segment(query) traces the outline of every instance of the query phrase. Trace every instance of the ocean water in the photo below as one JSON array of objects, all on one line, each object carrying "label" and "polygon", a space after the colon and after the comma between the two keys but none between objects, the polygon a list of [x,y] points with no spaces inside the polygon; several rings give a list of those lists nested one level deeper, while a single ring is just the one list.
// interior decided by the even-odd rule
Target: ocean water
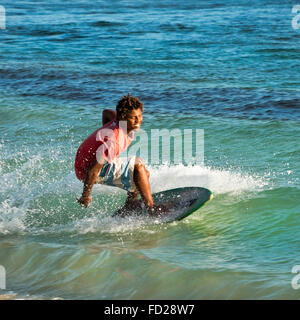
[{"label": "ocean water", "polygon": [[[294,1],[265,0],[255,1],[210,0],[160,1],[149,0],[123,1],[25,1],[16,3],[1,0],[0,4],[6,8],[6,29],[0,30],[0,263],[6,269],[6,290],[0,290],[1,299],[300,299],[300,291],[292,288],[293,267],[300,264],[300,209],[299,202],[300,180],[300,76],[300,31],[292,28]],[[126,193],[119,189],[97,185],[93,189],[93,204],[87,209],[81,208],[74,199],[81,194],[82,184],[76,179],[73,167],[75,154],[80,143],[101,124],[101,113],[104,108],[114,108],[119,98],[128,92],[140,98],[145,104],[143,129],[149,133],[151,129],[204,129],[204,164],[174,163],[147,164],[153,192],[184,186],[199,186],[208,188],[215,194],[212,201],[183,221],[166,224],[157,221],[151,224],[147,218],[112,218],[111,213],[123,203]]]}]

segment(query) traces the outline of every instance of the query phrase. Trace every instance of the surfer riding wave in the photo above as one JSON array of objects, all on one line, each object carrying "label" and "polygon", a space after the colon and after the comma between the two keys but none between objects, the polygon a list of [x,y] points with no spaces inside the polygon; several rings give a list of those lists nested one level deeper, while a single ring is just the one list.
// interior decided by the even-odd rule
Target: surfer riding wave
[{"label": "surfer riding wave", "polygon": [[[84,182],[82,196],[77,200],[82,206],[87,207],[92,200],[91,193],[93,187],[95,183],[122,188],[128,192],[125,204],[116,213],[122,215],[128,211],[132,210],[144,203],[149,213],[153,215],[158,215],[167,211],[165,206],[154,204],[149,181],[150,174],[141,158],[137,157],[125,158],[119,157],[119,154],[127,149],[133,140],[134,132],[140,129],[143,119],[144,104],[137,97],[128,95],[123,97],[117,102],[116,110],[104,110],[102,117],[102,127],[93,132],[79,147],[75,159],[75,171],[77,178]],[[140,194],[142,200],[137,200]]]}]

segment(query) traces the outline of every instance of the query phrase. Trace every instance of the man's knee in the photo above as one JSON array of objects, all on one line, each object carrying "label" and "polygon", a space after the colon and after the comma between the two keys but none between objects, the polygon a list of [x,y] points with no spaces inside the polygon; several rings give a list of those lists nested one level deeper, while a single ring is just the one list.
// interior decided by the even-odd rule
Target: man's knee
[{"label": "man's knee", "polygon": [[137,156],[135,160],[134,169],[137,171],[146,169],[145,168],[145,166],[142,159],[138,157]]},{"label": "man's knee", "polygon": [[144,163],[142,159],[138,157],[136,157],[134,168],[136,172],[146,172],[146,174],[148,178],[150,177],[150,173],[149,172],[146,168]]}]

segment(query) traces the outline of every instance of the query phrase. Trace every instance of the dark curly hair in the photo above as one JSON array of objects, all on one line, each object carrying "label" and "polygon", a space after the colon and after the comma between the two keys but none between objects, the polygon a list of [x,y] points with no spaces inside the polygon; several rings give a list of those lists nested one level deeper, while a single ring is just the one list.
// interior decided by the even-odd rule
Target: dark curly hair
[{"label": "dark curly hair", "polygon": [[132,96],[131,97],[129,93],[128,94],[127,96],[123,96],[118,102],[116,108],[117,113],[117,117],[122,118],[126,115],[127,111],[135,110],[137,109],[141,109],[141,111],[144,111],[144,105],[139,99],[139,98]]}]

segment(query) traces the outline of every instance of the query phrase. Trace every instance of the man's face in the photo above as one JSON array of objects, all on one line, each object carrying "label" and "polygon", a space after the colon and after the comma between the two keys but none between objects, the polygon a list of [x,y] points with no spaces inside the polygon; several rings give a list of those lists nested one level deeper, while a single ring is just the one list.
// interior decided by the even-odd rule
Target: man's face
[{"label": "man's face", "polygon": [[139,130],[141,126],[143,119],[142,113],[141,109],[137,109],[133,110],[127,111],[125,120],[127,121],[127,131],[128,133],[132,131],[133,130]]}]

